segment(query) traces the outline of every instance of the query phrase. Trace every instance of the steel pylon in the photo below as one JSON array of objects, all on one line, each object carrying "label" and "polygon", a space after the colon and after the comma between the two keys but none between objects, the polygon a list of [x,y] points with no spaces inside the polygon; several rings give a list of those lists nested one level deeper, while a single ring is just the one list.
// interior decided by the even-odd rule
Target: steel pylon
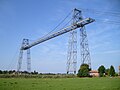
[{"label": "steel pylon", "polygon": [[[71,72],[72,73],[76,74],[76,70],[77,58],[77,30],[75,31],[71,31],[69,34],[68,50],[67,57],[67,74]],[[77,9],[74,9],[73,14],[73,19],[72,17],[73,21],[72,23],[74,26],[75,23],[81,20],[82,20],[81,15],[81,11]]]},{"label": "steel pylon", "polygon": [[[75,74],[76,74],[77,65],[76,67],[77,61],[77,30],[75,31],[71,31],[69,37],[68,47],[67,58],[67,74],[71,72]],[[88,44],[87,35],[85,28],[85,26],[81,26],[80,29],[80,45],[81,49],[80,47],[81,51],[81,60],[82,64],[86,64],[84,63],[88,64],[91,69],[91,62],[89,48]],[[80,10],[76,9],[74,9],[73,14],[73,20],[72,24],[74,24],[78,22],[78,21],[82,21],[83,19],[82,15]]]},{"label": "steel pylon", "polygon": [[91,61],[89,47],[88,43],[87,34],[85,28],[85,26],[84,26],[80,28],[80,45],[81,49],[80,47],[81,51],[81,60],[82,64],[88,64],[90,69],[91,69]]},{"label": "steel pylon", "polygon": [[[30,74],[31,70],[31,60],[30,53],[30,49],[25,50],[27,51],[27,72],[29,72]],[[18,60],[18,64],[17,71],[20,72],[22,64],[23,56],[23,51],[24,50],[20,49],[19,59]],[[23,39],[22,46],[22,47],[30,45],[29,44],[29,39]]]},{"label": "steel pylon", "polygon": [[74,72],[74,75],[76,73],[76,69],[77,57],[77,32],[76,31],[72,31],[73,32],[70,32],[69,37],[69,41],[68,45],[69,43],[68,50],[67,63],[67,74],[71,72]]}]

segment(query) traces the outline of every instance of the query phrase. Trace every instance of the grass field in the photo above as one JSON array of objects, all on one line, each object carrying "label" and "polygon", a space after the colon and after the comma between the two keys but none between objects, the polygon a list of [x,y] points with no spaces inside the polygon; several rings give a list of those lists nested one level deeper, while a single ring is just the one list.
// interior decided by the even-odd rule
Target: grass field
[{"label": "grass field", "polygon": [[112,78],[107,77],[103,78],[56,78],[58,79],[50,78],[42,78],[44,79],[40,78],[0,78],[0,90],[120,90],[120,78]]}]

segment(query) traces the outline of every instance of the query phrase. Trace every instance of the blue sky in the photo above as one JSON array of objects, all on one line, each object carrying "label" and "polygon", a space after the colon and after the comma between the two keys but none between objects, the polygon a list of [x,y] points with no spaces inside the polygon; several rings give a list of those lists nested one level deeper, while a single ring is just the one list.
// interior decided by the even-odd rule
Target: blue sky
[{"label": "blue sky", "polygon": [[[113,13],[120,12],[120,1],[118,0],[42,0],[0,0],[0,42],[1,40],[0,47],[0,69],[5,70],[15,69],[16,71],[19,53],[19,49],[21,45],[22,41],[23,38],[27,38],[31,40],[31,42],[43,36],[52,30],[72,9],[77,8],[81,9],[79,8],[102,11],[98,15],[94,12],[87,11],[83,11],[83,16],[86,17],[90,17],[96,19],[96,22],[93,23],[86,26],[86,30],[88,35],[89,46],[91,55],[92,69],[97,70],[100,65],[104,65],[107,69],[111,66],[109,65],[114,65],[117,72],[118,72],[118,67],[120,64],[120,27],[119,23],[115,24],[114,23],[110,24],[106,23],[105,22],[110,20],[113,21],[119,21],[120,14],[113,14]],[[31,48],[32,67],[32,71],[35,70],[41,72],[53,72],[57,73],[60,72],[65,73],[66,71],[67,54],[68,36],[70,34],[65,34],[45,42]],[[81,63],[80,58],[80,53],[79,42],[78,44],[78,51],[77,70],[78,70]],[[22,66],[22,70],[26,70],[26,56],[23,60]],[[78,31],[78,42],[79,40],[79,29]],[[111,13],[105,13],[105,14],[102,12],[113,12]],[[105,21],[104,22],[100,22],[99,19],[103,21]],[[70,16],[69,19],[71,18]]]}]

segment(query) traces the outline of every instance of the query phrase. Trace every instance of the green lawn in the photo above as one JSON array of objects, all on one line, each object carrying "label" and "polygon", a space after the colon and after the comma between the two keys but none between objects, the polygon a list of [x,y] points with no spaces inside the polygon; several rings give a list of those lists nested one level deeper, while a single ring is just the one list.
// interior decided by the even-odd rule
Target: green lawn
[{"label": "green lawn", "polygon": [[50,78],[52,79],[48,78],[26,78],[28,79],[22,78],[0,78],[0,90],[120,90],[120,78],[112,78],[107,77],[103,78],[56,78],[58,79]]}]

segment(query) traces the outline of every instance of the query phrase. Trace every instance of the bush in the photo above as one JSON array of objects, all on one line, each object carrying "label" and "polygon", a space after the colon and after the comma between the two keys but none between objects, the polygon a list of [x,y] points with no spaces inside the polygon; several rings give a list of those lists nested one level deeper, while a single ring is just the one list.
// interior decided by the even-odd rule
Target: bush
[{"label": "bush", "polygon": [[113,66],[111,65],[109,73],[110,76],[115,76],[115,70]]},{"label": "bush", "polygon": [[80,77],[89,77],[90,76],[89,73],[90,68],[89,70],[89,65],[85,64],[83,64],[80,66],[80,70],[79,68],[77,76]]},{"label": "bush", "polygon": [[98,69],[99,75],[101,77],[103,77],[105,74],[105,68],[102,64]]}]

